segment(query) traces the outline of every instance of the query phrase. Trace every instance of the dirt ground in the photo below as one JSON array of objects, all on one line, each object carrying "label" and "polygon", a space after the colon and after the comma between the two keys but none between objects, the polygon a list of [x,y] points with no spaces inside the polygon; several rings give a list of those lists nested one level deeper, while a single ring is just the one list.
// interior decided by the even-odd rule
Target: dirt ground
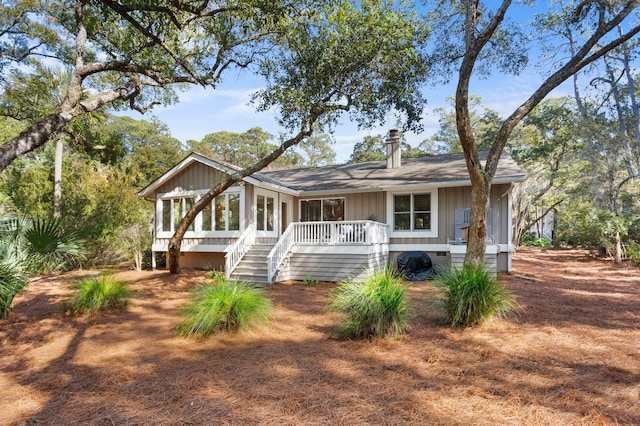
[{"label": "dirt ground", "polygon": [[340,341],[329,338],[331,330],[339,321],[339,315],[325,310],[332,284],[276,284],[265,290],[276,306],[271,325],[254,331],[193,340],[173,336],[180,308],[190,294],[186,291],[204,281],[204,272],[194,271],[171,277],[166,271],[118,273],[134,290],[133,305],[125,312],[90,317],[69,317],[59,313],[59,306],[74,280],[93,271],[37,278],[24,294],[18,296],[10,318],[0,322],[0,424],[87,425],[197,425],[201,424],[320,425],[330,424],[433,425],[543,425],[640,424],[640,268],[590,258],[584,251],[525,249],[514,255],[513,274],[502,276],[520,304],[519,316],[459,332],[448,328],[426,307],[430,283],[412,283],[409,293],[415,312],[409,333],[402,338],[365,341]]}]

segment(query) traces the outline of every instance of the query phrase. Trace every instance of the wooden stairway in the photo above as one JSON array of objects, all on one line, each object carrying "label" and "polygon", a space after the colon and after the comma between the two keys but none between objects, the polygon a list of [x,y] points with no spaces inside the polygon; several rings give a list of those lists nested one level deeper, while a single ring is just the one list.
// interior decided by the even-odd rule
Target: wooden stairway
[{"label": "wooden stairway", "polygon": [[249,249],[233,272],[231,273],[230,278],[231,280],[240,281],[251,283],[256,286],[263,287],[268,284],[268,277],[267,256],[273,248],[275,244],[268,244],[256,243]]}]

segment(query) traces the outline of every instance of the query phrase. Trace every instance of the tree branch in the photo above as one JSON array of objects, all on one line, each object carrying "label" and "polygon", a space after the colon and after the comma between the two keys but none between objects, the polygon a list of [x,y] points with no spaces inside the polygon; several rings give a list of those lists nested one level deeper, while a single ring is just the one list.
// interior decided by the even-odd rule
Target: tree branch
[{"label": "tree branch", "polygon": [[634,27],[626,34],[614,40],[599,49],[590,56],[589,53],[602,37],[617,26],[636,8],[640,1],[636,0],[629,2],[619,14],[606,23],[599,23],[597,30],[585,43],[579,51],[562,67],[545,80],[541,86],[504,121],[490,150],[485,169],[486,175],[492,179],[496,172],[500,155],[506,144],[508,137],[518,123],[554,89],[567,79],[588,65],[635,36],[640,32],[640,25]]}]

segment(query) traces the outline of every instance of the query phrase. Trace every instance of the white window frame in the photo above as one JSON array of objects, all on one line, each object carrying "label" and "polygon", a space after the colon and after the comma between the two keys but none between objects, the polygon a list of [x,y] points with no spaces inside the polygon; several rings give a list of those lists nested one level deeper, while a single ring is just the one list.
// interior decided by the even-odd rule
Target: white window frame
[{"label": "white window frame", "polygon": [[[184,238],[220,238],[235,237],[239,236],[245,227],[245,188],[233,186],[225,191],[220,195],[226,195],[228,200],[228,194],[238,194],[240,199],[240,229],[231,231],[215,231],[215,220],[212,221],[212,231],[202,231],[202,211],[197,215],[194,221],[194,231],[186,231]],[[194,203],[198,201],[209,190],[193,190],[189,191],[175,191],[167,193],[159,193],[156,199],[156,238],[171,238],[175,232],[174,223],[174,212],[171,208],[171,231],[163,231],[162,227],[163,213],[163,201],[169,200],[190,198],[194,198]],[[211,202],[211,210],[212,218],[215,218],[215,197]],[[227,227],[229,222],[227,219]]]},{"label": "white window frame", "polygon": [[[299,222],[302,222],[302,202],[315,201],[320,201],[321,203],[320,207],[321,213],[324,212],[323,203],[324,200],[343,200],[343,212],[344,216],[343,219],[344,221],[346,216],[347,206],[346,197],[334,196],[327,196],[329,197],[309,198],[299,199],[298,203],[299,203],[298,209],[299,215],[299,219],[298,217]],[[323,222],[325,221],[322,216],[320,221]]]},{"label": "white window frame", "polygon": [[280,197],[278,192],[262,188],[256,187],[253,196],[253,221],[256,225],[256,230],[258,227],[258,213],[257,209],[258,201],[258,196],[262,196],[265,197],[265,215],[264,219],[266,222],[267,215],[266,202],[266,198],[271,198],[274,200],[273,225],[273,230],[269,231],[265,229],[263,230],[257,230],[257,235],[261,237],[277,237],[279,234],[279,224],[280,218],[279,209]]},{"label": "white window frame", "polygon": [[[428,187],[423,188],[413,188],[410,190],[387,191],[387,219],[389,227],[389,237],[398,238],[438,238],[438,188]],[[430,194],[430,230],[395,230],[394,200],[394,196],[401,195],[411,195],[411,206],[410,213],[412,223],[414,211],[413,204],[413,195],[421,195],[423,194]]]}]

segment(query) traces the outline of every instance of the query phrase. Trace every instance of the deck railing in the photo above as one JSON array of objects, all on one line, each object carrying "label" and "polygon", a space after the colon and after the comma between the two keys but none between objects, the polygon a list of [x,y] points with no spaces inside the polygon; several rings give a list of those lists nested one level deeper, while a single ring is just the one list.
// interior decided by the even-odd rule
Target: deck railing
[{"label": "deck railing", "polygon": [[252,224],[244,230],[238,239],[231,248],[225,255],[225,274],[228,279],[230,275],[240,262],[242,258],[256,241],[256,228],[254,224]]},{"label": "deck railing", "polygon": [[293,246],[298,244],[303,245],[374,245],[388,243],[387,224],[365,220],[358,221],[305,222],[291,223],[276,244],[268,256],[268,279],[270,284],[278,269]]},{"label": "deck railing", "polygon": [[268,283],[272,283],[275,274],[287,255],[294,243],[294,235],[295,223],[290,223],[273,248],[267,257],[268,275]]}]

